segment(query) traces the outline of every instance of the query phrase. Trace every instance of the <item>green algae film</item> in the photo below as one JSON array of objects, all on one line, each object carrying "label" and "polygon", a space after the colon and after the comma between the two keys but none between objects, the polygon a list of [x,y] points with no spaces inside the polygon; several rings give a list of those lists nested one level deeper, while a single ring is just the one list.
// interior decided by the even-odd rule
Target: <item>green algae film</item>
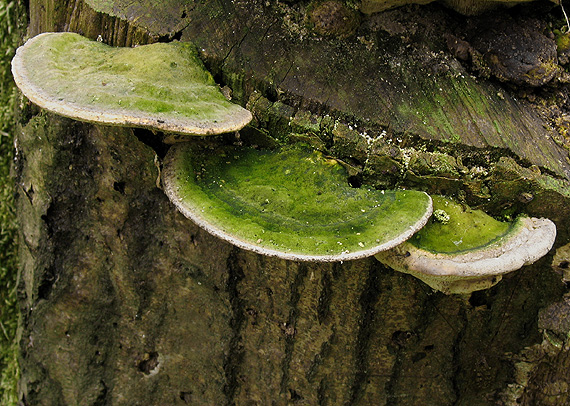
[{"label": "green algae film", "polygon": [[348,183],[346,171],[336,160],[324,158],[322,154],[299,147],[289,147],[276,151],[262,151],[250,148],[227,147],[221,151],[199,151],[188,145],[172,147],[165,164],[165,175],[174,189],[173,202],[188,216],[222,238],[232,235],[231,241],[246,248],[287,258],[333,260],[344,258],[348,259],[366,256],[401,243],[426,222],[431,212],[431,199],[424,192],[410,191],[382,191],[365,188],[353,188]]},{"label": "green algae film", "polygon": [[443,210],[449,217],[448,222],[439,222],[433,219],[421,230],[408,241],[416,247],[432,252],[445,253],[458,253],[482,247],[498,240],[510,231],[511,224],[498,221],[480,210],[474,210],[441,196],[432,196],[434,211]]},{"label": "green algae film", "polygon": [[239,129],[249,121],[250,113],[225,99],[212,77],[205,69],[192,44],[179,42],[159,43],[131,48],[115,48],[72,33],[46,33],[35,37],[19,49],[13,65],[15,79],[25,95],[42,107],[73,118],[119,124],[129,124],[155,127],[163,130],[201,135]]}]

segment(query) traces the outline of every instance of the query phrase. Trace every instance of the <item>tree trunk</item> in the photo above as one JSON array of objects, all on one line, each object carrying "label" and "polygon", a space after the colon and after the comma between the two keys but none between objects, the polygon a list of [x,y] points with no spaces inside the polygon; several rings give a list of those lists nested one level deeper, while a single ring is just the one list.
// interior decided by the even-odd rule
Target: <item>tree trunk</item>
[{"label": "tree trunk", "polygon": [[[507,276],[496,287],[467,296],[439,294],[409,275],[397,273],[373,259],[321,264],[287,261],[240,250],[208,234],[178,213],[156,183],[165,149],[158,135],[145,130],[91,125],[66,119],[24,104],[15,165],[21,233],[22,379],[19,387],[23,405],[564,405],[570,404],[569,297],[564,275],[570,260],[570,163],[563,130],[564,107],[527,101],[569,94],[561,81],[522,97],[520,91],[487,77],[477,77],[449,51],[446,39],[487,23],[486,19],[461,17],[437,5],[414,6],[369,16],[348,13],[358,21],[347,28],[346,17],[313,11],[319,4],[219,0],[215,2],[56,0],[30,0],[30,37],[44,31],[73,31],[113,45],[129,46],[157,41],[193,41],[218,82],[231,88],[234,100],[254,111],[255,122],[240,135],[247,142],[304,140],[353,165],[363,183],[381,187],[398,185],[456,196],[495,215],[524,213],[551,218],[558,227],[557,243],[550,255]],[[531,18],[524,8],[498,15],[506,21]],[[548,20],[552,14],[544,13],[532,19]]]}]

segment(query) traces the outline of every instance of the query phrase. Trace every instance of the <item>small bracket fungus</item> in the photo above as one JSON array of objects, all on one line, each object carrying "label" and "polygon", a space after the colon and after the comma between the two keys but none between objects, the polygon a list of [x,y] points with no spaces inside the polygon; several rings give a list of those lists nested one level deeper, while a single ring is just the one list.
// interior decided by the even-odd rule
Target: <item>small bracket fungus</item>
[{"label": "small bracket fungus", "polygon": [[[205,135],[236,131],[248,124],[252,117],[249,111],[226,100],[211,76],[205,69],[192,44],[179,42],[159,43],[131,48],[115,48],[83,37],[73,33],[43,33],[29,40],[18,50],[12,62],[12,71],[16,84],[27,98],[41,107],[64,116],[83,121],[116,125],[152,128],[172,134]],[[185,137],[170,135],[164,141],[169,142],[179,141]]]},{"label": "small bracket fungus", "polygon": [[378,260],[398,271],[408,273],[420,279],[433,288],[447,294],[456,293],[462,294],[491,287],[501,280],[502,275],[534,262],[543,256],[552,248],[556,235],[556,226],[551,220],[520,216],[512,224],[500,222],[478,210],[470,210],[450,200],[435,195],[433,199],[435,210],[444,210],[449,216],[449,221],[445,223],[433,221],[428,224],[408,241],[390,251],[382,252],[375,256]]},{"label": "small bracket fungus", "polygon": [[327,159],[320,153],[293,146],[274,151],[262,151],[251,148],[220,147],[215,154],[205,153],[192,143],[181,143],[171,147],[165,159],[162,175],[165,193],[183,214],[211,233],[240,247],[260,253],[292,260],[311,261],[338,261],[366,257],[400,244],[425,225],[432,211],[431,198],[423,192],[402,190],[383,191],[349,187],[347,171],[335,159]]}]

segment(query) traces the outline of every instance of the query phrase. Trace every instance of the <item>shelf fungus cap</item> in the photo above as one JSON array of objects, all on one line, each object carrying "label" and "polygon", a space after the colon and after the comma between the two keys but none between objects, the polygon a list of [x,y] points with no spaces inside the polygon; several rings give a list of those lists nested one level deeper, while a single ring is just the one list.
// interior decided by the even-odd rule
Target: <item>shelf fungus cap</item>
[{"label": "shelf fungus cap", "polygon": [[248,124],[252,117],[249,111],[227,100],[201,62],[193,45],[181,42],[159,43],[129,48],[112,47],[74,33],[44,33],[30,39],[18,49],[12,63],[12,71],[16,84],[27,98],[39,106],[60,115],[83,121],[113,125],[140,127],[156,129],[172,135],[166,137],[165,142],[174,142],[185,139],[182,135],[207,135],[236,131]]},{"label": "shelf fungus cap", "polygon": [[212,234],[242,248],[266,255],[301,261],[338,261],[362,258],[393,247],[408,239],[427,222],[432,210],[431,198],[423,192],[402,190],[383,191],[365,188],[354,188],[349,185],[347,171],[336,160],[326,158],[320,153],[297,146],[285,147],[272,151],[241,147],[220,147],[214,150],[202,151],[193,143],[181,143],[171,147],[164,161],[162,180],[165,192],[176,207],[187,217]]},{"label": "shelf fungus cap", "polygon": [[410,240],[391,250],[377,254],[377,259],[395,270],[413,275],[434,289],[449,294],[465,294],[478,290],[487,289],[500,281],[503,275],[535,262],[552,248],[556,235],[556,225],[548,219],[521,216],[511,223],[500,222],[478,210],[470,210],[447,199],[434,196],[434,213],[444,211],[449,216],[442,222],[434,219]]}]

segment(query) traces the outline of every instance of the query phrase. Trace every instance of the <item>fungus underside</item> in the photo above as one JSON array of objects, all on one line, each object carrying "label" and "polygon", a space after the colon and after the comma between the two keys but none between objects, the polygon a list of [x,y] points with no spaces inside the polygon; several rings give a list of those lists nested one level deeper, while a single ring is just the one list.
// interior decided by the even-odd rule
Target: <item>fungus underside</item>
[{"label": "fungus underside", "polygon": [[406,190],[382,191],[366,188],[353,188],[348,183],[346,170],[334,159],[328,159],[320,153],[297,146],[284,147],[277,151],[259,150],[251,148],[223,147],[217,151],[201,151],[190,143],[173,146],[166,158],[163,178],[167,194],[182,212],[212,233],[247,249],[291,259],[329,261],[364,257],[399,244],[424,225],[431,213],[431,198],[423,192]]}]

